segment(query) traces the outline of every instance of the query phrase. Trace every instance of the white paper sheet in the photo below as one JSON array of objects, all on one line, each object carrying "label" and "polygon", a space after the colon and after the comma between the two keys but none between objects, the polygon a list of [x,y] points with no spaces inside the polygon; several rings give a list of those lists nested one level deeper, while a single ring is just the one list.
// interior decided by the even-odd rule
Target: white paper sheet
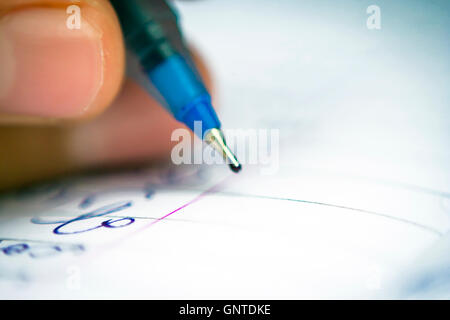
[{"label": "white paper sheet", "polygon": [[[408,5],[381,1],[383,23],[380,31],[367,31],[365,5],[357,0],[338,8],[333,1],[244,1],[216,1],[178,3],[187,33],[205,54],[215,72],[223,121],[227,128],[253,128],[280,129],[279,169],[274,175],[261,175],[261,166],[247,165],[237,177],[222,167],[189,166],[74,178],[41,187],[37,190],[4,196],[0,206],[0,298],[389,298],[450,298],[450,279],[448,253],[450,221],[450,130],[447,86],[449,82],[448,45],[448,28],[442,28],[446,20],[437,4],[424,12],[423,3],[408,1]],[[418,16],[421,20],[417,30],[410,26]]]}]

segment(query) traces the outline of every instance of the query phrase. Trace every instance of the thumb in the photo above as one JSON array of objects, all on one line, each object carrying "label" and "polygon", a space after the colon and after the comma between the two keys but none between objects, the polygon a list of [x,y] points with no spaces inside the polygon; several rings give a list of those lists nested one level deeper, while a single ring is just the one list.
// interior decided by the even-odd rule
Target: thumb
[{"label": "thumb", "polygon": [[46,122],[65,119],[79,119],[93,116],[104,110],[113,100],[119,90],[124,72],[124,51],[120,27],[114,11],[107,0],[92,1],[88,0],[73,1],[67,0],[1,0],[0,8],[0,123]]}]

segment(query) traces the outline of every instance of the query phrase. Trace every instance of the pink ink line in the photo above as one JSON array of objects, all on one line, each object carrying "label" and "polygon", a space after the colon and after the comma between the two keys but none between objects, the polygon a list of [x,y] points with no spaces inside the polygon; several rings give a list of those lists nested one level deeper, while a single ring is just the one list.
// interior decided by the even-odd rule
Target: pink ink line
[{"label": "pink ink line", "polygon": [[207,195],[216,191],[231,175],[229,175],[219,182],[203,192],[185,204],[178,208],[155,220],[148,224],[119,239],[114,240],[111,242],[103,245],[102,247],[105,249],[114,247],[135,236],[141,232],[161,221],[183,209],[198,201]]},{"label": "pink ink line", "polygon": [[221,184],[225,182],[230,176],[228,176],[221,181],[203,192],[193,199],[187,203],[178,208],[159,218],[153,221],[136,232],[139,232],[150,227],[155,224],[161,221],[175,213],[183,209],[200,200],[207,195],[216,191]]},{"label": "pink ink line", "polygon": [[161,217],[157,219],[137,230],[132,233],[120,238],[121,239],[116,239],[108,243],[96,246],[96,250],[91,251],[86,255],[88,256],[99,258],[97,257],[105,253],[110,249],[115,248],[119,245],[123,244],[127,240],[135,236],[141,232],[181,210],[198,201],[207,195],[216,191],[231,175],[229,175],[222,180],[208,189],[204,191],[196,197],[187,203],[176,209]]},{"label": "pink ink line", "polygon": [[182,206],[163,216],[155,220],[154,220],[149,224],[143,227],[141,230],[149,227],[163,220],[169,216],[177,212],[194,203],[201,199],[204,195],[206,195],[209,190],[208,190],[198,195],[198,196]]}]

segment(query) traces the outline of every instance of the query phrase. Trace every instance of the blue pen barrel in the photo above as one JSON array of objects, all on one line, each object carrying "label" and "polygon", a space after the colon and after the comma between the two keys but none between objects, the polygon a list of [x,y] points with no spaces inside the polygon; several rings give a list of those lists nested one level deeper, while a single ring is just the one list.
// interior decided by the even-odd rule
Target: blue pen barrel
[{"label": "blue pen barrel", "polygon": [[149,78],[165,100],[175,118],[179,121],[185,124],[194,132],[194,122],[201,119],[203,132],[213,128],[220,128],[220,123],[211,103],[211,98],[203,84],[195,73],[181,56],[175,54],[148,72]]},{"label": "blue pen barrel", "polygon": [[200,78],[189,59],[187,51],[178,28],[176,15],[164,0],[111,0],[120,20],[127,46],[136,54],[144,71],[165,102],[165,106],[177,120],[185,124],[194,132],[194,121],[202,121],[202,132],[195,132],[199,135],[212,128],[220,128],[220,123],[211,103],[211,98]]}]

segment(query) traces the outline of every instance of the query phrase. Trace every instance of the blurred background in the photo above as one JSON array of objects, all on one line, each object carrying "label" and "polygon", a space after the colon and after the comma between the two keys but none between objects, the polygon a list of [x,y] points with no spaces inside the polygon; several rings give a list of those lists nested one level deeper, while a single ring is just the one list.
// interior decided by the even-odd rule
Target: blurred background
[{"label": "blurred background", "polygon": [[[216,88],[214,97],[225,129],[279,129],[279,169],[274,175],[262,176],[257,166],[245,165],[243,171],[211,194],[156,227],[134,235],[134,226],[143,225],[187,203],[229,173],[212,167],[206,175],[193,174],[194,179],[165,179],[166,175],[138,171],[118,176],[96,176],[50,187],[27,204],[19,198],[1,204],[0,237],[23,237],[83,244],[95,254],[95,260],[67,257],[58,264],[23,260],[0,260],[0,269],[22,273],[17,278],[38,279],[26,291],[0,280],[0,292],[8,298],[17,297],[176,298],[450,298],[449,250],[450,246],[450,1],[434,0],[203,0],[199,1],[174,1],[186,38],[202,55],[211,70]],[[52,234],[52,226],[29,224],[30,218],[41,212],[51,216],[46,200],[74,200],[65,210],[67,216],[78,216],[94,197],[82,197],[108,189],[98,203],[109,205],[113,201],[132,199],[138,204],[125,213],[134,216],[137,222],[128,229],[94,233],[63,237]],[[65,267],[79,264],[85,281],[80,291],[67,291]],[[371,5],[379,7],[379,29],[369,28],[372,11],[366,12]],[[147,200],[142,198],[142,187],[156,188]],[[23,223],[24,229],[14,228],[15,224]],[[181,170],[193,170],[192,166],[182,166]]]},{"label": "blurred background", "polygon": [[[450,3],[446,1],[382,1],[351,0],[341,1],[290,1],[229,1],[210,0],[206,1],[177,1],[185,34],[200,50],[208,61],[218,87],[218,98],[224,125],[231,128],[281,128],[281,161],[285,164],[297,164],[301,162],[311,166],[373,176],[449,191],[450,178],[450,113],[448,84],[450,79]],[[368,29],[367,21],[371,15],[366,11],[371,4],[380,8],[380,29]]]},{"label": "blurred background", "polygon": [[[381,247],[386,246],[386,256],[380,258],[388,269],[394,265],[387,263],[388,247],[397,255],[411,251],[416,260],[400,273],[408,274],[401,297],[450,297],[449,262],[446,251],[449,246],[450,194],[450,1],[416,0],[392,1],[388,0],[304,1],[230,1],[210,0],[206,1],[177,1],[185,34],[200,50],[209,63],[218,87],[218,100],[225,126],[233,128],[280,128],[280,169],[273,183],[279,195],[301,197],[374,209],[438,227],[444,236],[434,244],[415,249],[411,238],[396,249],[387,229],[379,230],[386,235],[378,239]],[[370,29],[367,22],[372,14],[368,8],[374,5],[380,9],[380,29]],[[388,188],[384,192],[359,187],[360,181]],[[343,178],[333,187],[332,181],[317,179],[322,174]],[[302,176],[307,172],[315,177],[310,180]],[[351,225],[359,229],[358,223],[352,220]],[[257,190],[253,184],[248,190]]]}]

